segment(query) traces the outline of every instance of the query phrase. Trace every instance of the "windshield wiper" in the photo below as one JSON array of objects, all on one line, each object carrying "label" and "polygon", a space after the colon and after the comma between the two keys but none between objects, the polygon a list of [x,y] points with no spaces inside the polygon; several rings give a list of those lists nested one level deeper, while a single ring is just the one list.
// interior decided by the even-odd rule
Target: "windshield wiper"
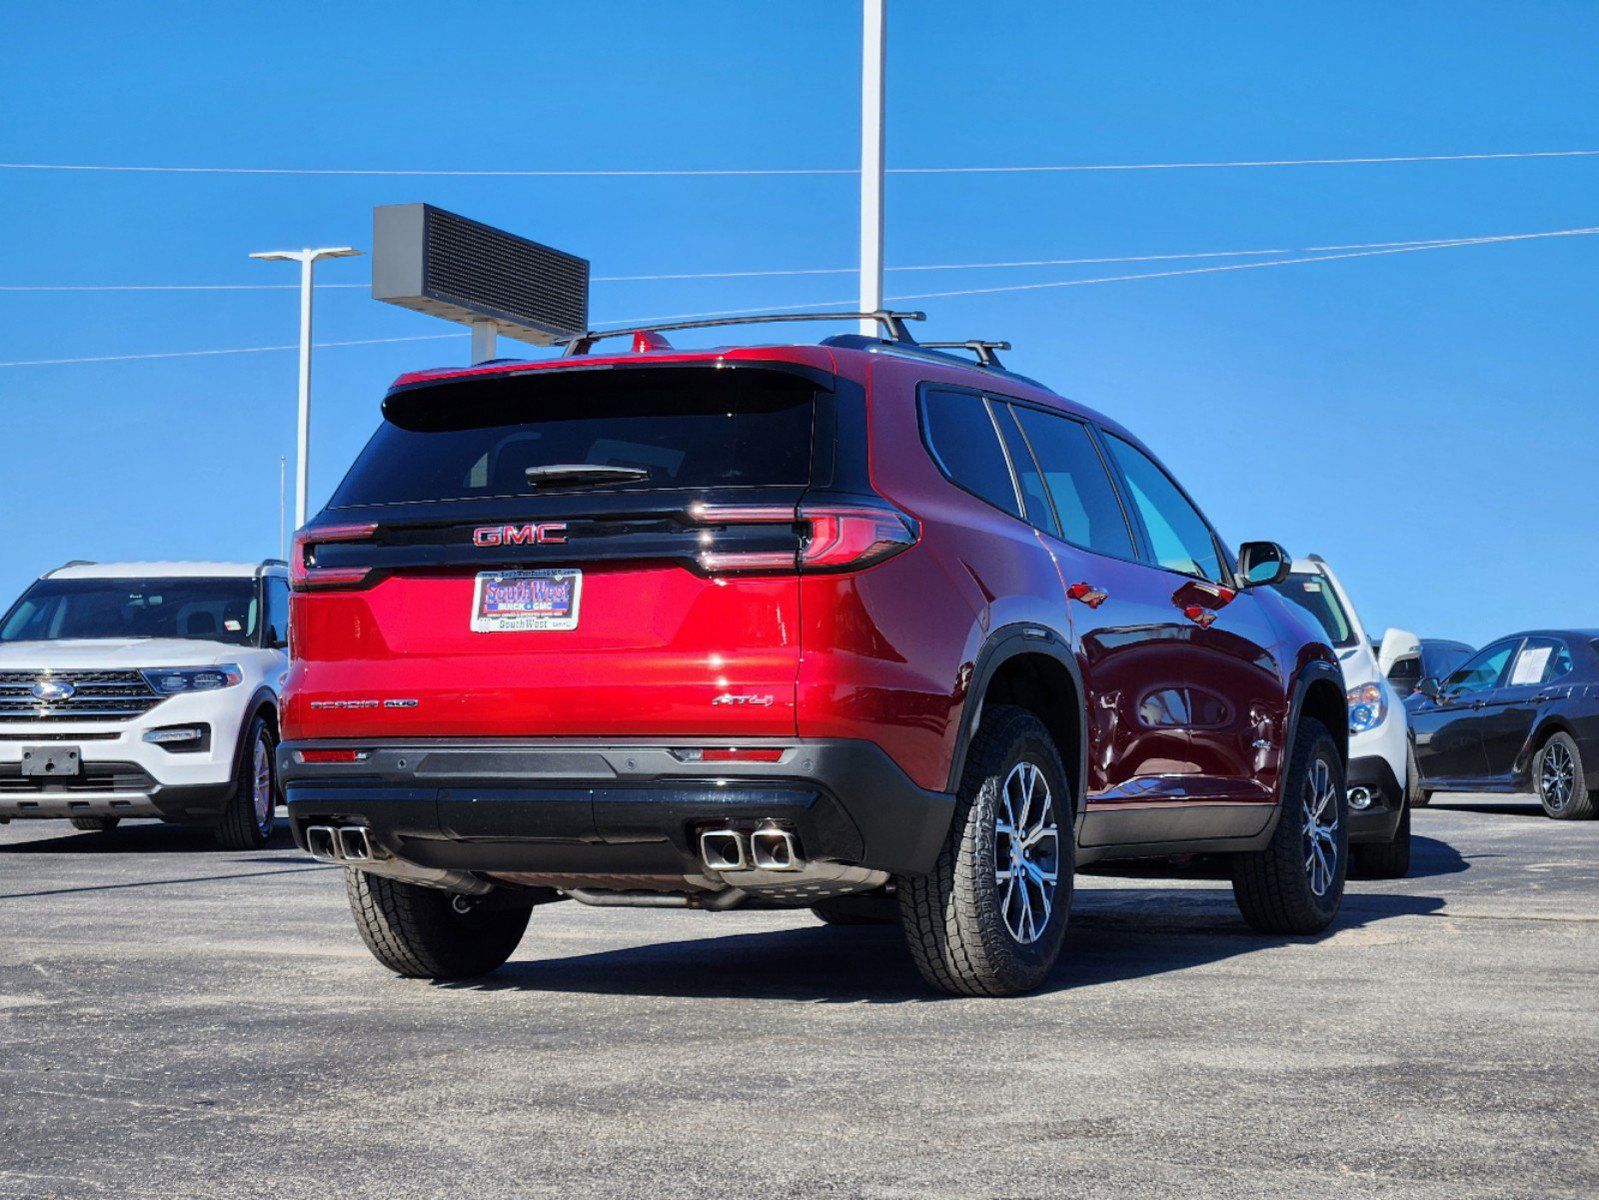
[{"label": "windshield wiper", "polygon": [[575,463],[571,464],[553,464],[526,468],[525,474],[528,482],[535,487],[643,480],[649,478],[649,471],[644,468],[614,465]]}]

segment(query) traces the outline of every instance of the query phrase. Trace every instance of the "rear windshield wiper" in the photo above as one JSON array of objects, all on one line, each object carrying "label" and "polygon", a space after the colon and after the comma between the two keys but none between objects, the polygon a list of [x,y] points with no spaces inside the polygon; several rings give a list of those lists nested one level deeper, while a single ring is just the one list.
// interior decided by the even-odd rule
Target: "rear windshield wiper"
[{"label": "rear windshield wiper", "polygon": [[574,463],[570,464],[556,464],[528,467],[525,472],[528,483],[535,487],[644,480],[650,476],[646,468],[614,465]]}]

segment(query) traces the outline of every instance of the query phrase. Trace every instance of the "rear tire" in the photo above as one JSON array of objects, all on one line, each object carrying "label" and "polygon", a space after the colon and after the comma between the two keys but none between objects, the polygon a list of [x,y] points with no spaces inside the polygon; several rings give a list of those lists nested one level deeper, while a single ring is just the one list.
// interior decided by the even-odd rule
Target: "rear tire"
[{"label": "rear tire", "polygon": [[247,734],[240,772],[235,788],[214,831],[214,838],[219,848],[229,850],[255,850],[265,846],[274,831],[276,820],[277,786],[275,762],[276,739],[270,723],[264,715],[258,715],[252,721]]},{"label": "rear tire", "polygon": [[992,705],[984,715],[966,760],[950,830],[932,872],[899,880],[900,919],[914,960],[926,983],[944,992],[977,996],[1007,996],[1028,992],[1041,984],[1059,959],[1071,900],[1075,856],[1072,794],[1057,748],[1043,724],[1028,710]]},{"label": "rear tire", "polygon": [[1534,757],[1533,772],[1541,805],[1548,816],[1554,819],[1587,819],[1595,814],[1594,798],[1587,788],[1581,754],[1576,742],[1565,732],[1556,732],[1547,740]]},{"label": "rear tire", "polygon": [[1411,819],[1409,803],[1404,803],[1395,835],[1389,842],[1354,845],[1350,847],[1350,877],[1361,879],[1396,879],[1405,877],[1409,873],[1411,857]]},{"label": "rear tire", "polygon": [[1269,844],[1262,850],[1233,856],[1233,885],[1236,902],[1249,925],[1259,933],[1306,935],[1323,932],[1334,920],[1340,906],[1348,862],[1347,798],[1344,765],[1332,736],[1320,722],[1308,716],[1300,719],[1287,769],[1277,826]]},{"label": "rear tire", "polygon": [[476,899],[353,869],[345,869],[349,906],[364,943],[378,961],[400,976],[441,980],[466,978],[489,973],[505,963],[520,942],[529,923],[533,902],[519,903],[508,897],[489,906]]},{"label": "rear tire", "polygon": [[74,829],[89,832],[106,832],[116,828],[122,818],[115,816],[86,816],[69,818],[70,823]]},{"label": "rear tire", "polygon": [[811,906],[812,913],[825,924],[839,926],[862,926],[894,924],[900,920],[898,903],[893,897],[876,895],[838,897],[822,901]]},{"label": "rear tire", "polygon": [[1407,750],[1407,789],[1409,793],[1409,807],[1424,807],[1430,804],[1433,793],[1424,787],[1413,748]]}]

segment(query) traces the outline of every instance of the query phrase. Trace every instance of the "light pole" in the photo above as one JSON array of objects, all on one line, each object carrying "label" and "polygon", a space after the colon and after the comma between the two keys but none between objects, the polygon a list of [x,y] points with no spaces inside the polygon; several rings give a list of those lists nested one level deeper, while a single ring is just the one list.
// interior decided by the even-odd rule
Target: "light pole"
[{"label": "light pole", "polygon": [[[883,219],[886,27],[886,0],[863,0],[862,111],[862,139],[860,185],[861,230],[859,312],[873,312],[883,309]],[[876,321],[862,320],[859,333],[868,337],[879,336]]]},{"label": "light pole", "polygon": [[309,439],[309,413],[312,333],[312,305],[314,264],[318,259],[357,256],[362,252],[350,247],[326,247],[293,251],[252,252],[251,258],[267,261],[293,260],[301,264],[297,468],[296,495],[296,529],[303,527],[307,519]]}]

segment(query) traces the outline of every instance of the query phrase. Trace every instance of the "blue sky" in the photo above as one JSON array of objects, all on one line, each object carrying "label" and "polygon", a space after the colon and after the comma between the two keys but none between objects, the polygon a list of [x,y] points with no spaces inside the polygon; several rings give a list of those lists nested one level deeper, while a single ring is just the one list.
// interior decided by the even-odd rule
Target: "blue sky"
[{"label": "blue sky", "polygon": [[[1161,452],[1231,542],[1266,536],[1333,562],[1375,632],[1389,624],[1480,642],[1516,626],[1599,623],[1595,484],[1599,237],[1542,240],[1183,277],[929,300],[926,336],[1002,336],[1018,344],[1009,364],[1125,421]],[[35,5],[9,21],[0,82],[0,160],[43,163],[475,169],[853,167],[858,151],[858,6],[854,1],[743,3],[517,6],[476,17],[431,5]],[[1001,5],[974,20],[966,4],[890,2],[890,166],[1153,163],[1599,148],[1599,7],[1585,3]],[[368,248],[372,205],[424,199],[589,256],[598,275],[853,266],[858,231],[851,176],[524,179],[0,172],[0,284],[293,283],[293,268],[248,261],[250,250],[343,242]],[[282,352],[0,368],[6,468],[0,482],[0,601],[70,557],[264,557],[277,546],[279,455],[293,453],[294,355]],[[899,175],[888,182],[889,265],[1157,255],[1511,234],[1599,225],[1599,158],[1030,175]],[[295,293],[291,292],[0,292],[0,362],[277,345],[295,340]],[[320,504],[374,425],[383,386],[403,369],[465,360],[465,339],[328,349],[317,354],[312,492]],[[850,276],[595,284],[595,321],[850,298]],[[318,340],[421,336],[449,328],[343,288],[318,295]],[[890,273],[889,295],[1095,278],[1200,262]],[[364,258],[325,266],[323,282],[365,282]]]}]

